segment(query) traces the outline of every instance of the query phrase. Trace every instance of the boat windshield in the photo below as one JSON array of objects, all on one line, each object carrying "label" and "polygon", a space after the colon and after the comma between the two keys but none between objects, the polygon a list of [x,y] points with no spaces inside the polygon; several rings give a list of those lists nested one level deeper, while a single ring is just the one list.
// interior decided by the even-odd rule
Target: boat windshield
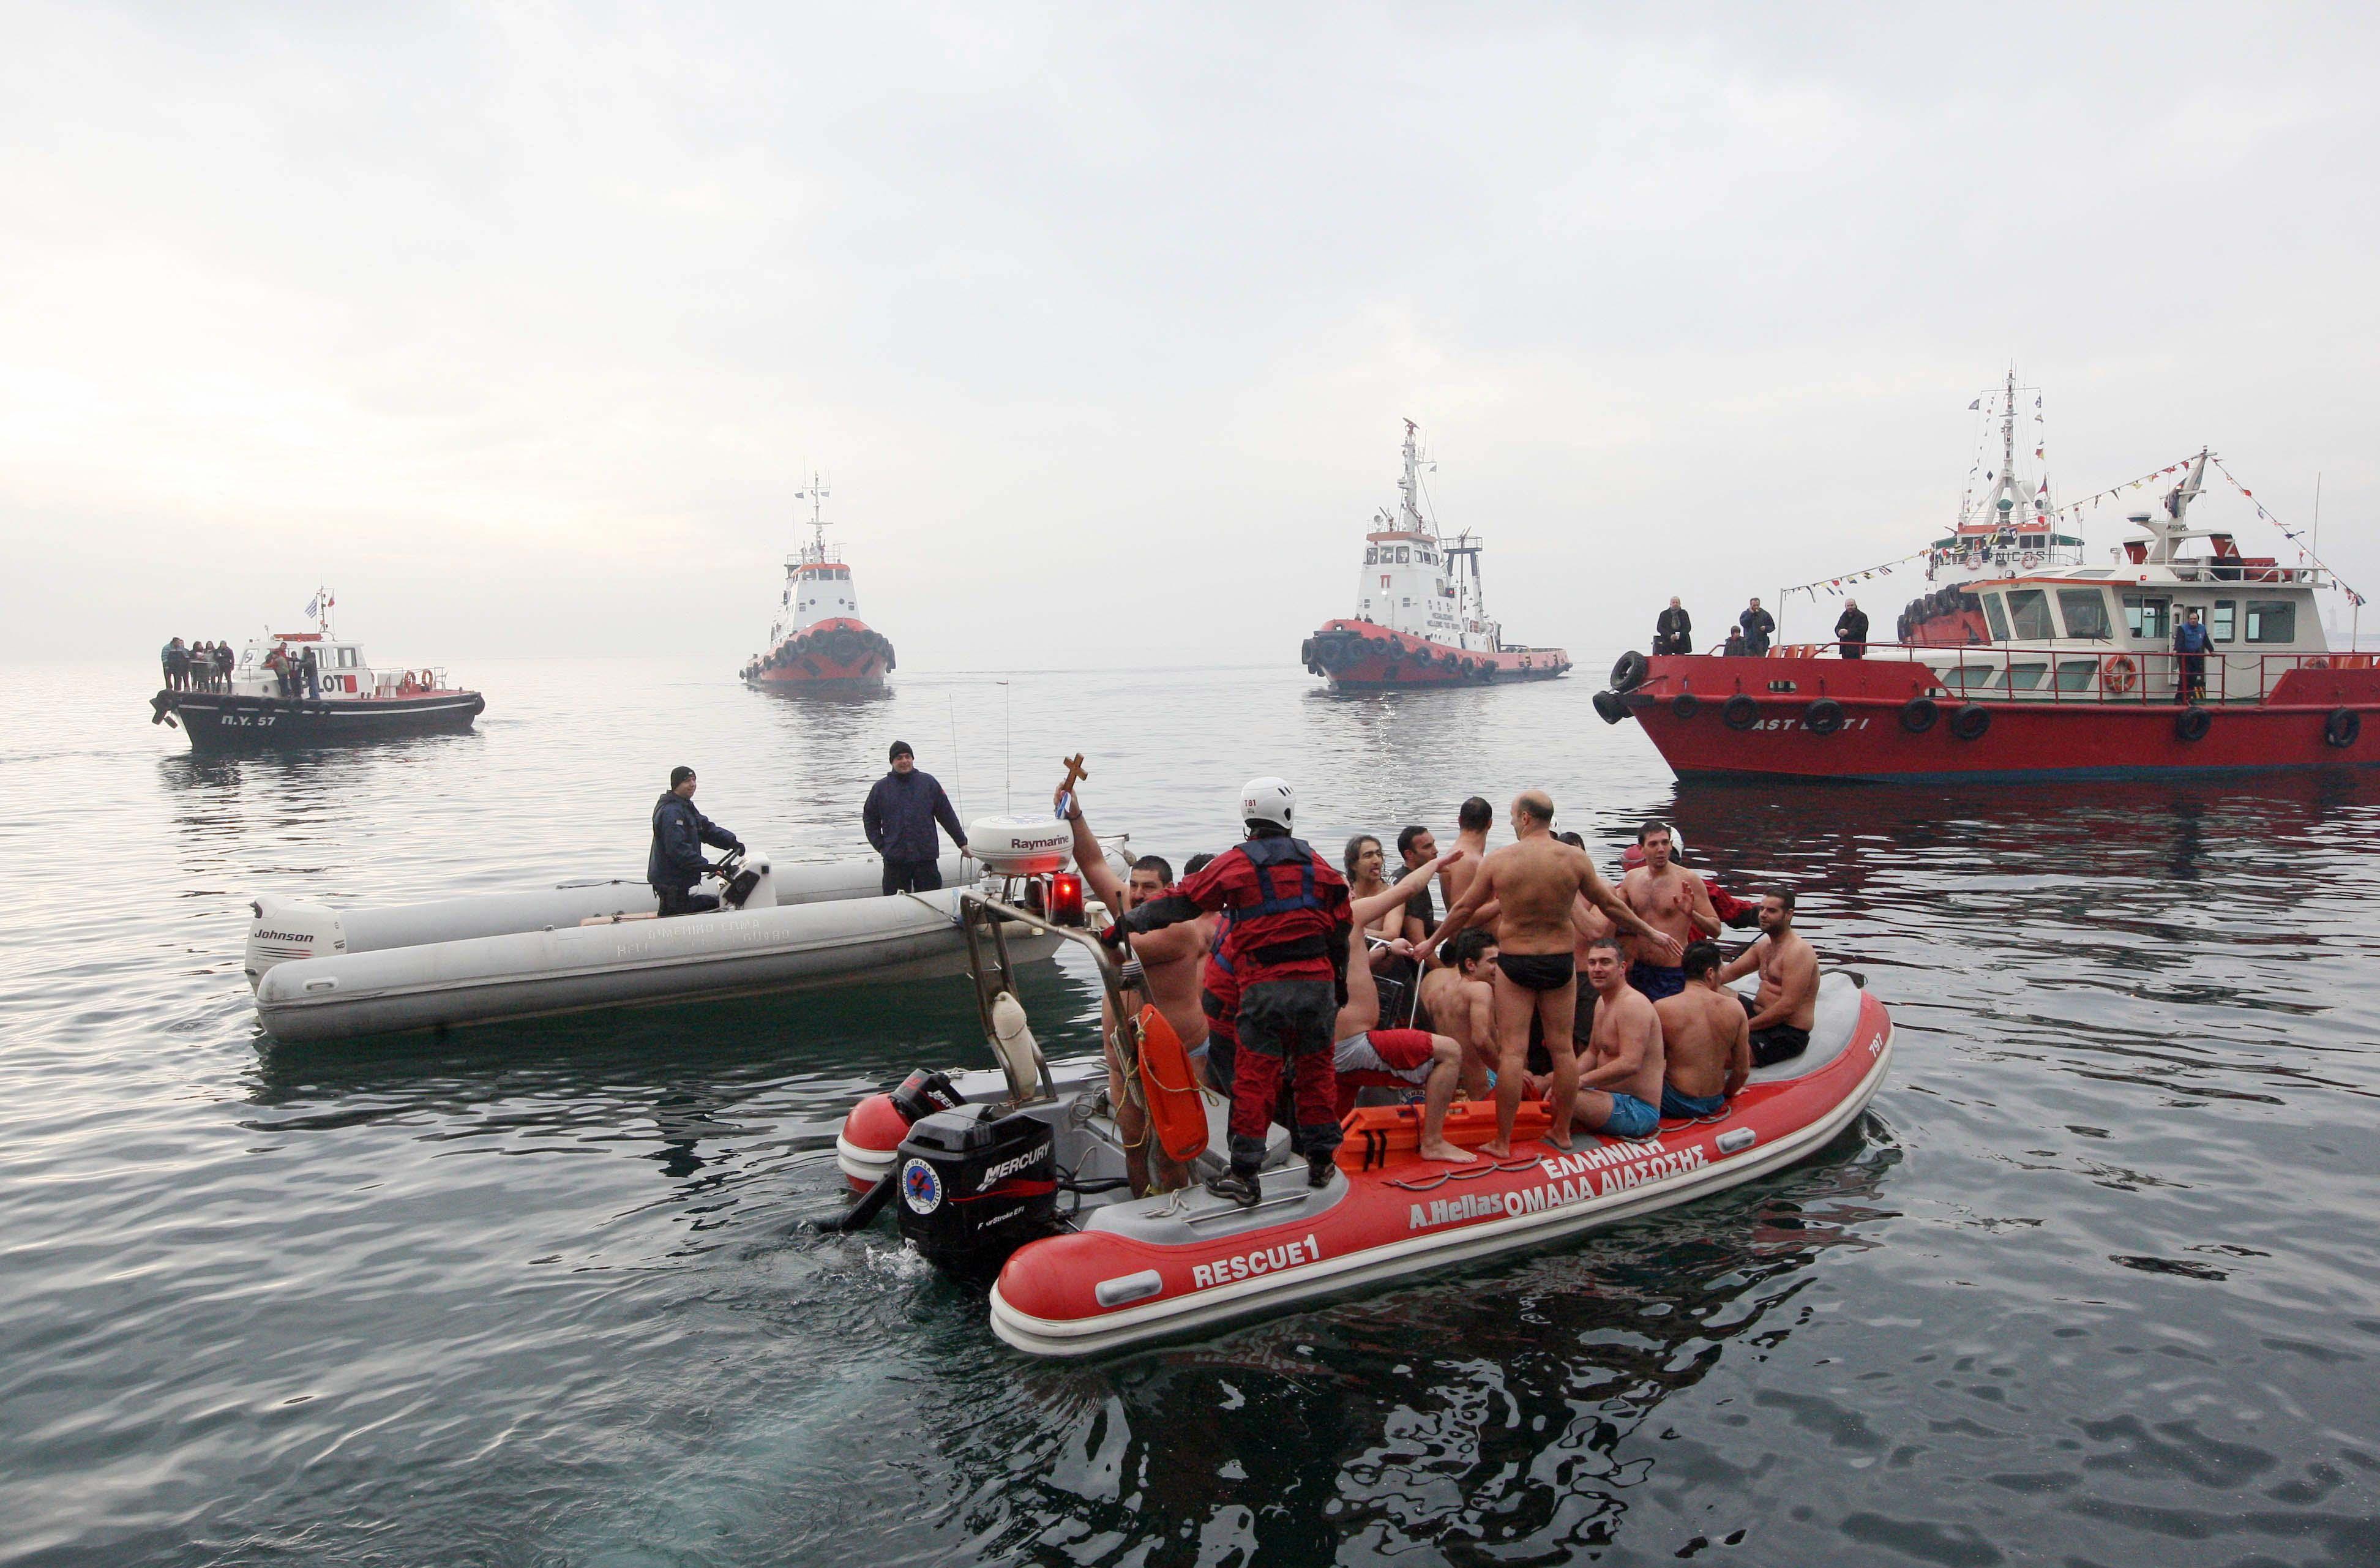
[{"label": "boat windshield", "polygon": [[2047,639],[2055,637],[2046,593],[2037,589],[2010,590],[2008,597],[2013,634],[2017,639]]},{"label": "boat windshield", "polygon": [[1981,596],[1989,631],[1994,640],[2008,640],[2009,627],[1999,594],[1991,593]]},{"label": "boat windshield", "polygon": [[2082,639],[2108,639],[2112,635],[2101,590],[2089,589],[2060,589],[2058,594],[2069,638]]}]

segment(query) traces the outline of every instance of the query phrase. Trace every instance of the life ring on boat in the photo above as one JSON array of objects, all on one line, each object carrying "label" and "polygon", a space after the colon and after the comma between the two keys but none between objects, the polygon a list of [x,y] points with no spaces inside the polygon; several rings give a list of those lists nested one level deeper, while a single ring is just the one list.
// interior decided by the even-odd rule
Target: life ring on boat
[{"label": "life ring on boat", "polygon": [[2176,716],[2174,728],[2177,738],[2185,743],[2193,743],[2205,737],[2211,727],[2211,713],[2205,708],[2192,704]]},{"label": "life ring on boat", "polygon": [[1905,732],[1913,735],[1925,734],[1934,727],[1939,716],[1939,706],[1931,699],[1921,695],[1909,700],[1900,711],[1900,723]]},{"label": "life ring on boat", "polygon": [[1812,733],[1821,735],[1828,735],[1839,732],[1845,723],[1845,712],[1840,701],[1827,698],[1822,698],[1810,705],[1803,714],[1803,726]]},{"label": "life ring on boat", "polygon": [[1759,718],[1759,709],[1755,701],[1746,694],[1737,693],[1728,699],[1722,709],[1722,719],[1728,728],[1740,732],[1749,729]]},{"label": "life ring on boat", "polygon": [[2133,660],[2129,655],[2119,655],[2106,662],[2101,673],[2101,683],[2103,689],[2119,694],[2131,693],[2139,684],[2139,670]]},{"label": "life ring on boat", "polygon": [[2325,723],[2324,737],[2326,745],[2334,748],[2344,749],[2352,747],[2360,736],[2361,716],[2354,709],[2339,708],[2329,714]]},{"label": "life ring on boat", "polygon": [[1671,701],[1670,710],[1674,716],[1681,720],[1690,720],[1699,711],[1700,700],[1692,691],[1681,691]]},{"label": "life ring on boat", "polygon": [[1616,692],[1607,690],[1597,692],[1592,699],[1592,705],[1595,711],[1607,723],[1615,725],[1629,716],[1630,711],[1623,699]]},{"label": "life ring on boat", "polygon": [[1981,555],[1974,552],[1970,551],[1960,558],[1960,565],[1966,570],[1979,569],[1983,563]]},{"label": "life ring on boat", "polygon": [[1153,1004],[1146,1004],[1138,1016],[1140,1081],[1152,1125],[1165,1152],[1172,1159],[1184,1164],[1196,1159],[1208,1146],[1209,1129],[1197,1079],[1178,1035]]},{"label": "life ring on boat", "polygon": [[2023,569],[2030,570],[2040,565],[2041,557],[2037,552],[2026,552],[2020,558],[2020,565]]},{"label": "life ring on boat", "polygon": [[1991,711],[1981,705],[1970,702],[1962,705],[1951,714],[1949,723],[1950,733],[1959,739],[1972,741],[1979,738],[1988,730],[1991,721]]},{"label": "life ring on boat", "polygon": [[1649,673],[1649,663],[1645,656],[1638,650],[1631,650],[1621,655],[1613,666],[1610,677],[1610,686],[1613,690],[1624,693],[1643,685]]}]

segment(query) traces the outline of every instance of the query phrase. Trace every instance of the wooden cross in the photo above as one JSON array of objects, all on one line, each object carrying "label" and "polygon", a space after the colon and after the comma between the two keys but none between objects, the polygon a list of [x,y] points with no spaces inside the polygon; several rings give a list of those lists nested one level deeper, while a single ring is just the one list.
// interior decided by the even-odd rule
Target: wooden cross
[{"label": "wooden cross", "polygon": [[1067,774],[1061,786],[1061,791],[1071,792],[1079,781],[1087,778],[1088,772],[1083,765],[1084,759],[1082,754],[1078,753],[1071,758],[1062,760],[1067,770]]}]

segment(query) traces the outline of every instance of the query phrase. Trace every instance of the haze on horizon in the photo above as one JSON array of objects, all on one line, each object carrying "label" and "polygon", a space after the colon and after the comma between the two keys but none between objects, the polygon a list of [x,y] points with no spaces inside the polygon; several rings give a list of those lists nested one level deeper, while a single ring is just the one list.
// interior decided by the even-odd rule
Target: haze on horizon
[{"label": "haze on horizon", "polygon": [[[130,6],[11,0],[0,70],[0,535],[10,658],[146,656],[167,635],[245,637],[332,585],[345,628],[392,658],[675,653],[716,658],[725,680],[770,624],[808,469],[822,468],[864,614],[918,668],[1293,662],[1305,632],[1350,608],[1365,521],[1392,499],[1402,419],[1421,423],[1439,521],[1486,533],[1488,601],[1513,638],[1589,650],[1643,642],[1672,591],[1713,628],[1752,594],[1904,555],[1951,520],[1975,445],[1970,402],[2010,366],[2042,392],[2052,489],[2068,500],[2211,445],[2285,522],[2307,524],[2321,473],[2324,556],[2377,593],[2380,56],[2368,10],[1777,10],[1069,9],[997,17],[963,7]],[[2219,485],[2201,516],[2286,561],[2294,548]],[[1918,587],[1907,570],[1859,590],[1881,626]],[[1835,603],[1795,601],[1787,634],[1823,637]],[[2148,492],[2084,519],[2101,552]]]}]

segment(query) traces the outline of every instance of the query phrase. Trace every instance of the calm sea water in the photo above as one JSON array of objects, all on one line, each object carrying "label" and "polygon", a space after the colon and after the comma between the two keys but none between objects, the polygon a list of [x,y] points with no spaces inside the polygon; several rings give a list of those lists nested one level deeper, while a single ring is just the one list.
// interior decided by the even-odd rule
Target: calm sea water
[{"label": "calm sea water", "polygon": [[[1591,716],[1593,681],[1401,699],[1327,699],[1295,670],[902,675],[887,700],[812,706],[745,693],[720,668],[625,662],[474,666],[491,708],[476,735],[303,759],[200,762],[145,719],[146,667],[18,668],[0,689],[0,1562],[30,1563],[1502,1563],[2368,1564],[2380,1559],[2380,1259],[2371,1124],[2380,1092],[2380,777],[1999,791],[1679,789],[1636,730]],[[983,1063],[963,981],[674,1009],[297,1051],[259,1038],[238,967],[245,901],[264,890],[370,904],[641,868],[650,806],[673,763],[701,769],[706,810],[780,855],[856,852],[858,801],[897,736],[979,813],[1046,799],[1060,755],[1087,753],[1093,820],[1173,856],[1229,842],[1232,793],[1257,771],[1296,779],[1312,838],[1450,820],[1461,796],[1549,785],[1566,824],[1615,850],[1644,814],[1674,817],[1702,866],[1743,890],[1791,881],[1808,935],[1890,1003],[1900,1027],[1897,1070],[1862,1126],[1791,1173],[1576,1245],[1097,1366],[1027,1363],[991,1339],[979,1296],[929,1274],[881,1234],[821,1240],[804,1222],[840,1209],[832,1137],[849,1101],[913,1065]],[[1095,1003],[1082,974],[1044,968],[1026,997],[1046,1039],[1084,1050]]]}]

